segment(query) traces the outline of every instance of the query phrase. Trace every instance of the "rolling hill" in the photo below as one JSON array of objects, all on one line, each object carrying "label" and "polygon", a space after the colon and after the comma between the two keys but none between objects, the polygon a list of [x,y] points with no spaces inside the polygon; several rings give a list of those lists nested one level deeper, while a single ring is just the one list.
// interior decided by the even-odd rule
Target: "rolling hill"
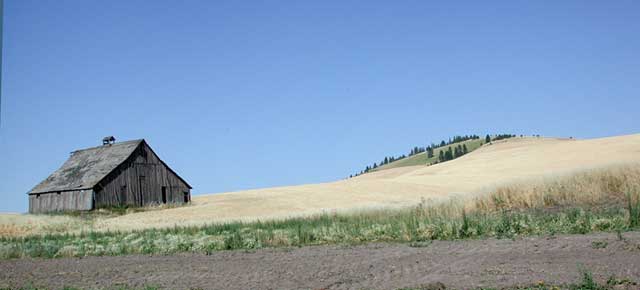
[{"label": "rolling hill", "polygon": [[434,163],[438,160],[438,156],[440,153],[440,151],[446,151],[450,147],[454,147],[460,145],[466,145],[469,153],[480,147],[484,141],[483,139],[472,139],[467,141],[459,142],[455,143],[434,149],[434,156],[429,159],[426,152],[419,153],[375,168],[371,172],[407,166],[426,165]]},{"label": "rolling hill", "polygon": [[454,160],[430,166],[423,165],[399,166],[373,172],[349,179],[327,183],[280,187],[198,196],[194,198],[191,206],[130,214],[98,221],[95,227],[113,229],[128,229],[182,225],[196,225],[221,221],[266,219],[338,211],[382,207],[394,207],[414,205],[422,199],[430,201],[445,200],[454,197],[466,197],[480,193],[498,185],[518,181],[560,176],[578,171],[620,164],[640,162],[640,134],[585,140],[528,137],[503,140],[484,145],[472,152]]}]

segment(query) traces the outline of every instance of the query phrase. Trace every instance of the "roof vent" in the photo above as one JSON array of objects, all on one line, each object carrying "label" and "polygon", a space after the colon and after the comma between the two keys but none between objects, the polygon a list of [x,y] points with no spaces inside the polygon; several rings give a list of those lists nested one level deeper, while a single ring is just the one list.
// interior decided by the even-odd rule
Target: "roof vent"
[{"label": "roof vent", "polygon": [[106,145],[110,145],[116,142],[114,141],[116,140],[114,136],[107,136],[102,139],[103,145],[103,146]]}]

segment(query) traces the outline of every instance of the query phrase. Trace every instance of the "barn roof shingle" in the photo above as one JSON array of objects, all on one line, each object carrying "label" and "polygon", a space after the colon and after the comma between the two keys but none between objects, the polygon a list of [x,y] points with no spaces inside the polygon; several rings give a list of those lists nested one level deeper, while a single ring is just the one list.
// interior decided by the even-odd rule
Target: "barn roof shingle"
[{"label": "barn roof shingle", "polygon": [[67,161],[47,178],[34,187],[28,194],[46,193],[50,192],[88,189],[92,188],[127,159],[144,140],[139,139],[129,141],[121,142],[74,151]]}]

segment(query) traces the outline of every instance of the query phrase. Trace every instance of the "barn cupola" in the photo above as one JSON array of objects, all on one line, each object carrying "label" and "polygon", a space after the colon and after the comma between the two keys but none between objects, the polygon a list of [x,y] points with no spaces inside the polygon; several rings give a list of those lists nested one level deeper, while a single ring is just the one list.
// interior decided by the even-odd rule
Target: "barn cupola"
[{"label": "barn cupola", "polygon": [[114,141],[116,140],[114,136],[107,136],[102,139],[103,145],[103,146],[107,145],[111,145],[116,142]]}]

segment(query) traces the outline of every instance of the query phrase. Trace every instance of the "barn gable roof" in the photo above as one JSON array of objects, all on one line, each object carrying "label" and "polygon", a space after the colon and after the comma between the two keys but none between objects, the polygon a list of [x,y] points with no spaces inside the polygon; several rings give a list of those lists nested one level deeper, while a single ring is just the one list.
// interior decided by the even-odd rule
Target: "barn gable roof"
[{"label": "barn gable roof", "polygon": [[28,194],[33,194],[60,191],[91,189],[104,178],[121,164],[126,161],[140,144],[144,143],[143,139],[122,142],[74,151],[67,161],[47,178],[34,187]]}]

